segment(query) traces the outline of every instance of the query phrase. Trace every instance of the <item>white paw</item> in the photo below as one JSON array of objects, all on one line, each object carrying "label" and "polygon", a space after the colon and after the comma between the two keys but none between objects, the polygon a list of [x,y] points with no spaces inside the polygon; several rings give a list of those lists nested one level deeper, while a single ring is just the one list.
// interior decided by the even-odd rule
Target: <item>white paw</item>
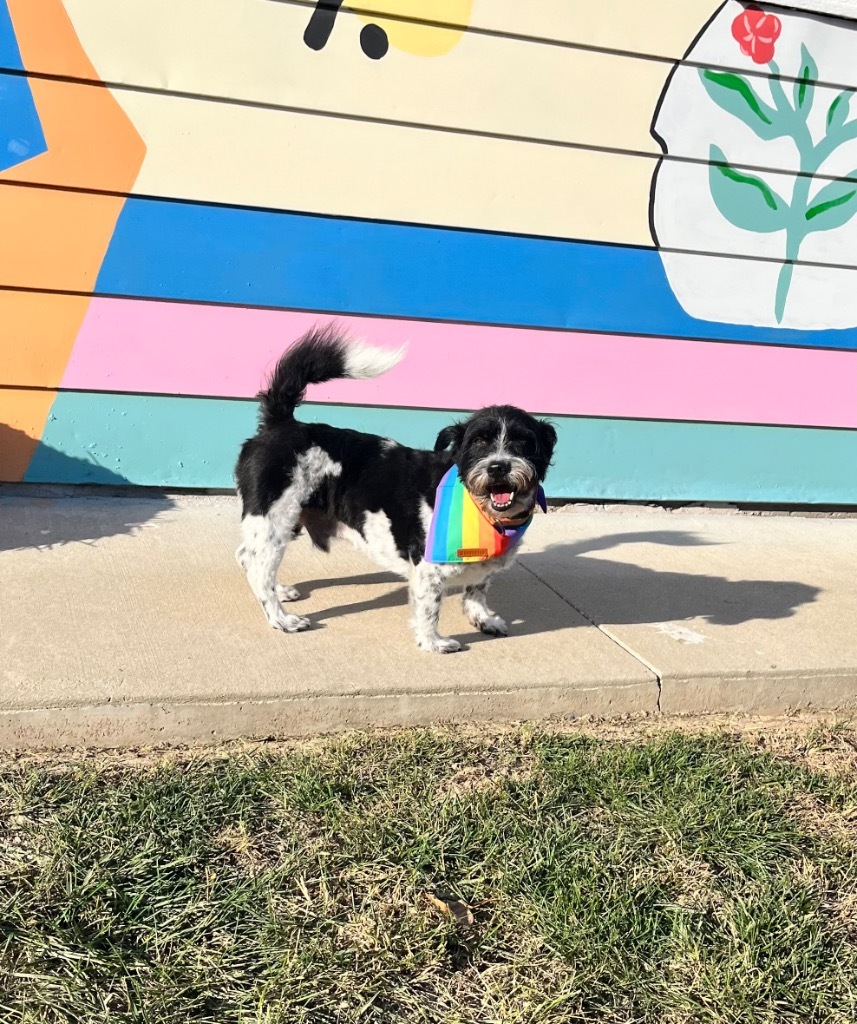
[{"label": "white paw", "polygon": [[499,616],[493,615],[473,623],[480,631],[488,635],[504,637],[508,635],[508,627],[505,621]]},{"label": "white paw", "polygon": [[303,616],[281,612],[271,624],[275,628],[290,633],[294,633],[306,630],[310,627],[311,623],[309,619]]},{"label": "white paw", "polygon": [[278,584],[276,587],[276,594],[278,599],[283,602],[290,602],[300,600],[301,596],[300,592],[295,588],[291,586],[283,584]]},{"label": "white paw", "polygon": [[422,640],[418,640],[418,644],[421,649],[430,652],[444,654],[457,652],[461,650],[461,644],[453,638],[436,636]]}]

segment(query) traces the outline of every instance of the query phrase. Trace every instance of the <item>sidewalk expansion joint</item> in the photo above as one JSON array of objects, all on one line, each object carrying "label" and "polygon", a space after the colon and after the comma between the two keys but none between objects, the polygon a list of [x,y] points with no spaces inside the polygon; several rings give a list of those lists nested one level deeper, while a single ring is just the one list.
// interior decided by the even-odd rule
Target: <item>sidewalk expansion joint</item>
[{"label": "sidewalk expansion joint", "polygon": [[519,560],[518,565],[529,573],[598,631],[653,675],[657,686],[656,712],[661,713],[662,677],[658,670],[637,652],[586,613],[583,609],[579,607],[564,594],[559,591],[530,567],[523,565]]}]

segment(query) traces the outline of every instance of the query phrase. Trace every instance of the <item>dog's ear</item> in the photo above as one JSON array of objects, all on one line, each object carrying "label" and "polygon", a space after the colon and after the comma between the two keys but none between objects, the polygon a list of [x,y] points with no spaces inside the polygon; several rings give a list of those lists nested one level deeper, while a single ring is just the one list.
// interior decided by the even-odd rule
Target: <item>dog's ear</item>
[{"label": "dog's ear", "polygon": [[434,447],[434,452],[439,452],[444,451],[452,447],[453,451],[457,451],[463,440],[465,432],[465,428],[464,424],[456,423],[442,429],[437,436]]},{"label": "dog's ear", "polygon": [[550,463],[558,437],[557,433],[553,425],[549,422],[545,420],[537,420],[538,428],[537,436],[540,449],[544,456],[547,463]]}]

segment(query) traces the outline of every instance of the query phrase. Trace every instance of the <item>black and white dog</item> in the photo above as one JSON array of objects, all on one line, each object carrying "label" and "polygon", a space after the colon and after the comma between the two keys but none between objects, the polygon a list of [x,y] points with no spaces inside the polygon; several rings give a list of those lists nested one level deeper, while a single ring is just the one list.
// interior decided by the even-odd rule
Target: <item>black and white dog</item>
[{"label": "black and white dog", "polygon": [[414,629],[419,648],[443,654],[461,650],[458,641],[437,634],[441,600],[447,583],[464,587],[463,608],[470,623],[484,633],[506,636],[507,624],[486,605],[489,576],[509,565],[517,550],[485,561],[462,564],[438,564],[425,561],[425,544],[439,482],[455,463],[464,486],[487,518],[502,530],[502,523],[518,523],[532,515],[540,483],[548,470],[557,436],[553,426],[511,406],[490,406],[440,431],[433,451],[414,449],[375,435],[295,420],[294,413],[309,385],[339,378],[369,379],[387,372],[404,357],[404,349],[389,351],[346,340],[333,326],[310,331],[282,356],[261,395],[261,421],[257,434],[242,445],[235,478],[242,503],[242,542],[235,554],[270,625],[290,633],[309,628],[309,619],[286,611],[280,604],[300,599],[296,588],[277,584],[277,574],[288,542],[304,528],[317,548],[327,551],[332,537],[346,538],[382,566],[409,580]]}]

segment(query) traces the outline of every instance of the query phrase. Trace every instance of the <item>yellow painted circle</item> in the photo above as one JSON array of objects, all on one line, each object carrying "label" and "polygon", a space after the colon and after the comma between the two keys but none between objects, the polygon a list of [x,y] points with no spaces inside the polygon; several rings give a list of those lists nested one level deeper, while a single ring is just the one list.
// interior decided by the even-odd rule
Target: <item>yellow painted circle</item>
[{"label": "yellow painted circle", "polygon": [[[438,56],[446,54],[458,44],[463,34],[463,28],[442,28],[413,21],[402,21],[385,18],[380,14],[371,16],[357,12],[362,21],[379,25],[386,33],[391,46],[414,55],[427,56]],[[354,6],[371,8],[375,11],[397,16],[440,22],[454,26],[466,27],[469,23],[474,0],[370,0],[365,1]]]}]

